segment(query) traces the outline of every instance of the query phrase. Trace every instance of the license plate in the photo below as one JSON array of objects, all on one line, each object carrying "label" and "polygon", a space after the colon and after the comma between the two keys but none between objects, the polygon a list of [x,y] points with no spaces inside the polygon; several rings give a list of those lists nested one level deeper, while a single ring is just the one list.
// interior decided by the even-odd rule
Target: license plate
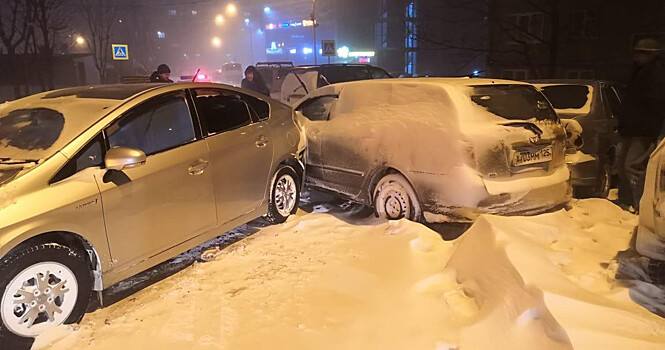
[{"label": "license plate", "polygon": [[548,146],[539,150],[519,151],[514,151],[513,162],[513,166],[520,166],[534,164],[542,163],[552,161],[553,157],[553,150],[552,146]]}]

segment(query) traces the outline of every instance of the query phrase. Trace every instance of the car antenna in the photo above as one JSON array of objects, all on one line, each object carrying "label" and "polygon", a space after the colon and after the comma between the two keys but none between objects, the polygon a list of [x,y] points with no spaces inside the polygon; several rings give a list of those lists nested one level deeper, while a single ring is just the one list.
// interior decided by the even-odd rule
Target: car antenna
[{"label": "car antenna", "polygon": [[195,82],[201,69],[200,68],[198,69],[197,70],[194,76],[193,77],[192,82]]}]

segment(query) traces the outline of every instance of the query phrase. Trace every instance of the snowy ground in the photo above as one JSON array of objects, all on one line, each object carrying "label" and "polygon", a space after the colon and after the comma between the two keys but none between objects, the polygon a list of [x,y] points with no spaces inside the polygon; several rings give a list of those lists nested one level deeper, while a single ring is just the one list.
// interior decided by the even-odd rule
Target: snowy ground
[{"label": "snowy ground", "polygon": [[[151,281],[161,268],[169,277],[138,292],[112,306],[87,315],[80,326],[60,328],[37,339],[32,349],[256,349],[622,349],[662,349],[665,342],[665,320],[635,303],[630,296],[648,305],[665,305],[661,289],[635,281],[615,281],[617,253],[628,248],[636,218],[603,199],[573,202],[572,209],[533,217],[481,217],[461,238],[445,242],[440,234],[424,226],[407,221],[387,222],[368,217],[367,212],[347,202],[319,203],[314,201],[283,225],[267,227],[254,222],[115,289],[120,292]],[[640,275],[640,259],[631,256],[621,269],[627,277]],[[227,248],[208,250],[210,262],[195,262],[202,252],[214,246],[224,247],[237,239]]]}]

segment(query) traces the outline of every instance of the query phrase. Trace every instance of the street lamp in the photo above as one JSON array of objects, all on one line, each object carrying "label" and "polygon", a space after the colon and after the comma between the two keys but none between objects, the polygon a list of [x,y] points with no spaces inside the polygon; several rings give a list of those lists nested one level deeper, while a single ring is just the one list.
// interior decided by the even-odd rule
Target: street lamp
[{"label": "street lamp", "polygon": [[235,4],[231,3],[229,3],[226,7],[226,14],[229,16],[235,16],[237,13],[237,7]]},{"label": "street lamp", "polygon": [[81,45],[85,44],[85,39],[81,36],[77,36],[75,40],[75,42],[77,45]]},{"label": "street lamp", "polygon": [[218,14],[215,18],[215,22],[218,26],[223,24],[224,22],[224,17],[220,14]]},{"label": "street lamp", "polygon": [[213,37],[211,41],[212,45],[217,48],[221,47],[222,43],[222,40],[218,37]]}]

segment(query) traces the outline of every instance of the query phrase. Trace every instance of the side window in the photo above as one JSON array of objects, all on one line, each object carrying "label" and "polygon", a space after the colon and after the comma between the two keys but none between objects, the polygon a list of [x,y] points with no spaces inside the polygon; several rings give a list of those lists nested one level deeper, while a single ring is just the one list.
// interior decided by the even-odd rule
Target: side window
[{"label": "side window", "polygon": [[246,101],[257,120],[262,121],[270,118],[270,105],[266,102],[252,96],[246,95],[242,95],[243,99]]},{"label": "side window", "polygon": [[100,134],[92,140],[71,159],[68,162],[50,181],[51,184],[64,180],[85,169],[93,167],[100,167],[103,165],[104,149],[104,137]]},{"label": "side window", "polygon": [[608,86],[603,88],[605,92],[605,96],[607,97],[608,103],[610,110],[610,117],[612,118],[616,117],[619,112],[620,106],[621,106],[621,102],[614,88]]},{"label": "side window", "polygon": [[336,96],[322,96],[307,101],[300,105],[297,110],[301,112],[305,117],[313,121],[325,121],[329,119],[330,114],[332,107],[333,103],[339,98]]},{"label": "side window", "polygon": [[174,148],[190,142],[196,139],[193,122],[189,108],[186,102],[184,92],[171,95],[161,96],[134,109],[110,126],[107,130],[107,136],[110,148],[121,146],[139,149],[150,155]]},{"label": "side window", "polygon": [[249,125],[251,122],[250,111],[247,104],[240,95],[234,92],[216,89],[195,89],[193,94],[197,111],[204,129],[204,135],[212,135],[228,131]]},{"label": "side window", "polygon": [[380,68],[376,67],[372,67],[371,70],[371,75],[372,79],[386,79],[390,78],[390,76],[387,72]]}]

